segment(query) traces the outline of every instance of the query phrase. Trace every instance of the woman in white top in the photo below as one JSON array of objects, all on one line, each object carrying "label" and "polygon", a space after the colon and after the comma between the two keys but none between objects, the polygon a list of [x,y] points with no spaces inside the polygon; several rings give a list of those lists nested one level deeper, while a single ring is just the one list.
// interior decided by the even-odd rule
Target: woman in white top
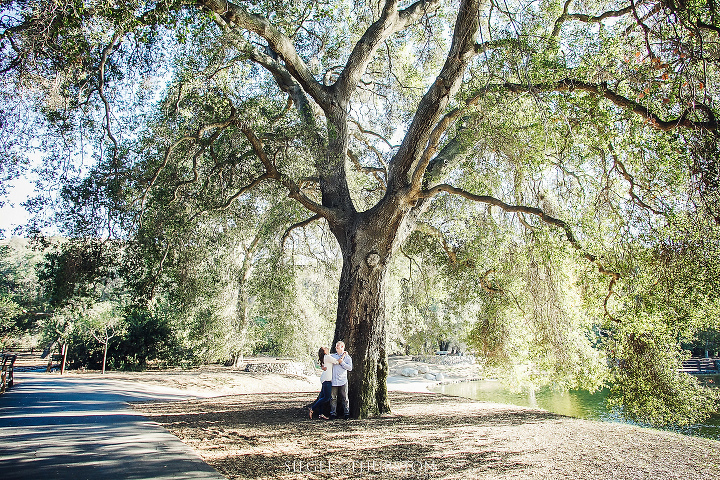
[{"label": "woman in white top", "polygon": [[318,360],[323,368],[323,372],[320,378],[322,385],[320,394],[315,402],[311,406],[309,412],[309,416],[312,420],[313,412],[316,411],[320,412],[317,418],[325,419],[329,418],[322,413],[322,409],[326,402],[330,401],[331,397],[332,383],[332,375],[333,365],[338,364],[346,354],[344,353],[340,359],[336,359],[331,356],[327,347],[321,347],[318,352]]}]

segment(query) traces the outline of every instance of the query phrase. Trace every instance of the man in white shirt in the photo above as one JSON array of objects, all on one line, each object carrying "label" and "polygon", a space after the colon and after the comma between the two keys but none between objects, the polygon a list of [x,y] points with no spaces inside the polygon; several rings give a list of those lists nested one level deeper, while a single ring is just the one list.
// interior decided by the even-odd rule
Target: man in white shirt
[{"label": "man in white shirt", "polygon": [[331,420],[336,418],[338,394],[342,397],[344,412],[344,418],[348,419],[350,414],[349,407],[348,391],[347,376],[347,372],[352,370],[352,359],[345,351],[345,345],[343,341],[338,341],[335,346],[337,352],[331,355],[340,362],[333,366],[332,377],[331,407],[330,416]]}]

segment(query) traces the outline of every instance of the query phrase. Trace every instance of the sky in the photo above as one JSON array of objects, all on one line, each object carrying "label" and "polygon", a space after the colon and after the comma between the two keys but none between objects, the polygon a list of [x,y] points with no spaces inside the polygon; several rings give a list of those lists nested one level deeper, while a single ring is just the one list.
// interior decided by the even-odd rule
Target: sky
[{"label": "sky", "polygon": [[5,203],[0,209],[0,236],[3,238],[11,238],[13,230],[19,225],[23,225],[29,220],[29,215],[25,209],[20,205],[23,202],[34,193],[34,187],[32,183],[26,179],[21,178],[8,183],[8,193],[7,197],[3,199]]}]

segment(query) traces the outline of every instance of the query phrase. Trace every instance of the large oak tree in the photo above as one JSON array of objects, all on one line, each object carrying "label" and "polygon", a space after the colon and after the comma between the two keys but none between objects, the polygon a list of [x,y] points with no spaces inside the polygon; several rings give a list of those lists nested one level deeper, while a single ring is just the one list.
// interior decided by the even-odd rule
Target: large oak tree
[{"label": "large oak tree", "polygon": [[[418,227],[438,199],[453,196],[511,214],[530,230],[543,223],[557,231],[606,280],[608,301],[621,274],[592,251],[593,230],[581,215],[553,210],[542,193],[531,195],[519,168],[491,185],[473,178],[513,151],[517,162],[533,165],[537,174],[560,171],[581,185],[612,170],[623,183],[625,210],[629,204],[651,216],[662,217],[670,208],[650,185],[652,168],[635,168],[633,159],[678,141],[712,144],[717,127],[718,14],[713,2],[635,1],[575,1],[499,2],[494,0],[341,2],[195,0],[146,2],[122,1],[4,1],[1,71],[5,77],[5,149],[10,152],[27,132],[10,88],[43,102],[48,131],[64,142],[45,146],[45,151],[70,157],[68,146],[90,130],[98,132],[96,176],[86,180],[78,203],[95,207],[84,219],[111,232],[145,231],[171,211],[198,221],[210,212],[223,212],[257,191],[271,199],[280,190],[304,209],[305,217],[287,225],[288,232],[314,221],[325,221],[343,253],[334,339],[343,339],[354,357],[349,389],[353,417],[389,412],[385,342],[385,289],[391,258]],[[119,205],[134,221],[113,227],[108,213]],[[101,187],[112,193],[115,205],[103,204],[93,193]],[[151,80],[161,87],[159,97],[145,90],[137,97],[138,87]],[[712,161],[690,163],[703,172],[712,172]],[[477,274],[480,286],[492,290],[486,275]],[[167,256],[167,248],[157,246],[159,265]],[[165,207],[152,213],[151,205],[163,197]],[[525,129],[535,136],[521,146]],[[457,264],[453,249],[445,245],[449,258]],[[609,184],[595,190],[609,193]]]}]

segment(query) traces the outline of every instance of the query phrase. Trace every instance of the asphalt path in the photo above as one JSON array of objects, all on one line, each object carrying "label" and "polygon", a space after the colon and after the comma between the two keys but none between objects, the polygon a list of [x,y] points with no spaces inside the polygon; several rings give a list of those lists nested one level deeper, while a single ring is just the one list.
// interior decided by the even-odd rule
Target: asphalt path
[{"label": "asphalt path", "polygon": [[0,397],[0,480],[28,479],[107,480],[132,479],[197,479],[220,480],[225,479],[178,439],[157,424],[131,410],[127,402],[146,401],[170,401],[191,398],[176,391],[139,383],[80,376],[39,373],[16,372],[14,386]]}]

